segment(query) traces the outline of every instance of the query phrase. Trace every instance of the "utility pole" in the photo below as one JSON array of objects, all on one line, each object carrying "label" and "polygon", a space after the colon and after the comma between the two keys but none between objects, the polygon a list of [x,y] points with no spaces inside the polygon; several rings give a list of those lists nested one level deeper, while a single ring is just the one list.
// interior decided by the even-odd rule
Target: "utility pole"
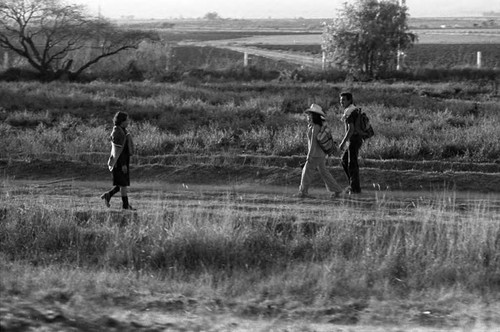
[{"label": "utility pole", "polygon": [[[398,42],[397,57],[397,64],[396,69],[397,71],[401,70],[401,60],[402,52],[400,49],[400,45]],[[406,6],[406,0],[398,0],[399,6],[401,7]]]},{"label": "utility pole", "polygon": [[248,66],[248,53],[246,52],[244,52],[244,59],[243,66],[246,67]]},{"label": "utility pole", "polygon": [[9,68],[9,55],[7,51],[8,50],[4,50],[3,59],[3,69],[6,70]]}]

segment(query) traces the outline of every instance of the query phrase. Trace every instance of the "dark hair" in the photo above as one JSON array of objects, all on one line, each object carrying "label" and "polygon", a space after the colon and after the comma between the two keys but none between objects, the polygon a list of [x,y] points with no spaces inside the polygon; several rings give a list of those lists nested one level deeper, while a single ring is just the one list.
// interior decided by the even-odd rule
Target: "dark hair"
[{"label": "dark hair", "polygon": [[126,112],[118,111],[114,116],[113,121],[114,125],[118,126],[122,123],[128,119],[128,115]]},{"label": "dark hair", "polygon": [[348,92],[342,92],[341,94],[340,92],[340,97],[344,97],[349,101],[352,103],[353,103],[353,98],[352,93]]},{"label": "dark hair", "polygon": [[315,124],[322,126],[323,124],[323,119],[321,115],[317,113],[311,112],[310,113],[312,117],[312,122]]}]

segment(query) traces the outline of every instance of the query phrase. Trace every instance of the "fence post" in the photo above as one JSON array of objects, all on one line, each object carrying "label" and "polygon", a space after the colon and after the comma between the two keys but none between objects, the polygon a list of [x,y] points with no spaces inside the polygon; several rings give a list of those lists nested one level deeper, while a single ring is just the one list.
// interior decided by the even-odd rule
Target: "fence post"
[{"label": "fence post", "polygon": [[479,70],[482,66],[481,59],[482,61],[482,56],[481,51],[478,51],[477,54],[477,67]]},{"label": "fence post", "polygon": [[244,52],[244,55],[243,66],[246,67],[248,66],[248,53],[246,52]]},{"label": "fence post", "polygon": [[326,54],[324,50],[322,53],[322,69],[324,72],[326,65]]},{"label": "fence post", "polygon": [[9,55],[7,51],[4,51],[3,60],[3,67],[6,71],[9,67]]}]

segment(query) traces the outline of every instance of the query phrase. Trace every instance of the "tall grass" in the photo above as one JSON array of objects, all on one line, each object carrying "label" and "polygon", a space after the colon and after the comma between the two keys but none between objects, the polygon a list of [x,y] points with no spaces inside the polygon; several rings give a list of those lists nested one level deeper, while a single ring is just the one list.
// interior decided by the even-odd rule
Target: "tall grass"
[{"label": "tall grass", "polygon": [[338,142],[344,131],[340,118],[341,111],[338,105],[338,92],[348,89],[354,93],[356,103],[368,113],[375,128],[376,136],[364,145],[363,157],[376,159],[443,160],[477,162],[494,162],[500,154],[500,142],[496,137],[500,116],[500,110],[489,87],[480,83],[392,84],[342,84],[285,82],[223,83],[201,83],[195,87],[189,84],[129,83],[118,84],[95,82],[89,84],[33,83],[4,83],[0,88],[1,121],[0,135],[5,144],[0,145],[0,154],[3,158],[27,155],[36,157],[55,153],[71,155],[108,151],[108,136],[112,126],[111,119],[116,110],[128,111],[132,119],[131,130],[138,145],[138,154],[144,156],[189,153],[204,154],[223,153],[230,150],[234,153],[252,153],[287,156],[305,154],[305,120],[300,114],[313,102],[318,103],[326,110],[328,121]]},{"label": "tall grass", "polygon": [[222,284],[232,283],[246,274],[238,290],[232,289],[233,295],[242,295],[256,287],[254,277],[258,274],[257,288],[268,289],[270,297],[289,296],[306,301],[327,302],[338,296],[354,297],[407,295],[413,292],[432,292],[437,290],[457,288],[472,292],[494,292],[500,289],[500,226],[497,212],[490,210],[488,203],[482,202],[468,212],[457,211],[452,196],[444,196],[442,201],[436,204],[419,204],[407,217],[395,216],[384,208],[384,197],[378,199],[382,209],[369,213],[343,208],[292,215],[287,208],[278,206],[256,215],[243,210],[229,200],[216,209],[201,205],[194,207],[181,205],[167,208],[155,206],[148,212],[129,215],[48,207],[37,203],[12,204],[3,212],[3,219],[0,225],[0,252],[9,261],[25,261],[44,266],[60,265],[87,268],[97,267],[110,271],[133,271],[161,276],[169,280],[185,280],[197,276],[201,278],[207,273],[218,278]]}]

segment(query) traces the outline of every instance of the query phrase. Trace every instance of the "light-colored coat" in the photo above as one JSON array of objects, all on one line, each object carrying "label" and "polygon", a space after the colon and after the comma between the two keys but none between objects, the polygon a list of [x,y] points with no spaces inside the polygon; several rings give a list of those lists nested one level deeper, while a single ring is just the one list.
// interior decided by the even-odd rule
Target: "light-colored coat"
[{"label": "light-colored coat", "polygon": [[308,149],[307,160],[311,157],[323,157],[323,159],[326,155],[325,153],[319,144],[316,138],[321,128],[319,125],[315,124],[308,124],[308,129],[307,133],[308,141]]},{"label": "light-colored coat", "polygon": [[315,171],[318,170],[319,173],[326,186],[328,191],[336,193],[340,193],[342,189],[333,177],[326,167],[326,154],[319,144],[316,137],[321,127],[317,124],[309,123],[307,133],[308,141],[308,152],[306,162],[302,170],[301,181],[299,188],[299,192],[304,195],[307,195],[310,186],[313,180]]},{"label": "light-colored coat", "polygon": [[126,142],[128,145],[129,154],[132,155],[134,154],[134,147],[131,135],[119,126],[114,126],[112,132],[110,136],[111,144],[111,151],[110,156],[108,160],[108,167],[111,172],[115,168],[116,163],[124,149]]}]

